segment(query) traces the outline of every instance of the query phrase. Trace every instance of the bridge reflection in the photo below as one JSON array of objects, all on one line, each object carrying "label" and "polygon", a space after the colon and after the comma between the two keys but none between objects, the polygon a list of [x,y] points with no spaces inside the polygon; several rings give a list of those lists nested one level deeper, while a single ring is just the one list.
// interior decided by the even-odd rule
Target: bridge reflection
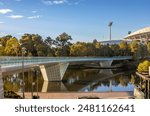
[{"label": "bridge reflection", "polygon": [[[38,92],[67,92],[71,91],[78,92],[83,92],[98,91],[96,92],[105,91],[133,91],[133,85],[131,84],[130,83],[131,78],[128,76],[125,77],[124,72],[115,70],[107,69],[81,69],[83,70],[70,69],[65,73],[64,80],[60,82],[61,81],[56,82],[52,82],[44,81],[43,80],[42,76],[39,70],[34,70],[34,69],[27,72],[25,72],[25,91],[28,92]],[[4,79],[5,89],[12,89],[17,92],[19,91],[21,92],[22,75],[20,72],[19,74],[8,76],[7,75]],[[15,85],[15,87],[11,87],[14,85]],[[37,80],[38,77],[38,82]]]},{"label": "bridge reflection", "polygon": [[[34,92],[35,95],[36,91],[38,93],[44,93],[57,92],[59,93],[64,92],[68,93],[69,92],[130,92],[135,90],[136,86],[140,86],[143,90],[144,97],[142,98],[148,98],[148,100],[150,96],[150,92],[145,91],[148,89],[142,87],[144,87],[144,83],[149,81],[144,81],[138,77],[135,76],[134,73],[130,72],[124,72],[116,70],[106,69],[68,69],[65,74],[64,79],[63,81],[53,82],[43,81],[43,79],[41,73],[39,69],[33,69],[24,73],[26,78],[25,79],[25,91],[26,93],[30,93]],[[5,75],[3,79],[4,81],[4,89],[6,90],[10,90],[21,93],[22,91],[22,74],[17,72],[15,74],[13,71],[13,74]],[[148,83],[145,87],[147,86],[149,87]]]}]

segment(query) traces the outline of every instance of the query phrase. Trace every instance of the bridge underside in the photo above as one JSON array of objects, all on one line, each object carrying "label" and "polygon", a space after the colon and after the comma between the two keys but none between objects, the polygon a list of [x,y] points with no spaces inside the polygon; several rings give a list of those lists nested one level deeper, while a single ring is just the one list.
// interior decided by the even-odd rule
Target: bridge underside
[{"label": "bridge underside", "polygon": [[[62,80],[65,73],[69,65],[69,63],[67,62],[63,62],[65,63],[57,63],[49,64],[39,65],[41,71],[44,81],[60,81]],[[100,66],[104,68],[108,68],[108,67],[110,68],[113,61],[113,60],[109,61],[101,61],[99,62]]]},{"label": "bridge underside", "polygon": [[99,62],[100,66],[103,68],[110,68],[112,64],[113,60],[108,60],[110,61],[103,61]]},{"label": "bridge underside", "polygon": [[69,66],[69,63],[53,63],[55,64],[51,64],[41,65],[39,66],[43,77],[44,81],[61,81],[62,80],[64,75],[66,71],[68,66]]}]

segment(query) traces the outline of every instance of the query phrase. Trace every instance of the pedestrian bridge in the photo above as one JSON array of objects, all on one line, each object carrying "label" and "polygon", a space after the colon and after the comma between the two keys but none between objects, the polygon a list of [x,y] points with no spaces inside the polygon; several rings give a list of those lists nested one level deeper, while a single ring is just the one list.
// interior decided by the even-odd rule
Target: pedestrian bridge
[{"label": "pedestrian bridge", "polygon": [[109,57],[105,58],[99,57],[100,58],[92,57],[0,57],[1,72],[0,70],[0,72],[5,73],[10,72],[8,71],[23,70],[24,72],[24,69],[35,67],[39,67],[41,71],[43,77],[45,81],[60,81],[62,80],[66,70],[70,63],[75,63],[92,62],[97,62],[99,63],[101,67],[109,68],[111,65],[113,61],[129,60],[133,58],[130,56],[125,56],[123,57]]}]

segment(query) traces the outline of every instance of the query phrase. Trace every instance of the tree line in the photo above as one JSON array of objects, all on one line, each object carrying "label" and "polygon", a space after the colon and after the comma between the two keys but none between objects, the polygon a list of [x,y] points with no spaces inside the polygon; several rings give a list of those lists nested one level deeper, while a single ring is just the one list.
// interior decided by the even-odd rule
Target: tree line
[{"label": "tree line", "polygon": [[25,34],[19,39],[11,35],[7,35],[2,37],[0,37],[0,56],[21,56],[22,54],[22,49],[24,46],[25,50],[25,56],[46,56],[50,57],[73,56],[93,56],[102,57],[121,56],[126,56],[131,55],[141,57],[148,56],[150,53],[150,42],[145,42],[147,43],[142,44],[136,41],[135,40],[129,43],[125,42],[127,41],[122,41],[118,44],[108,45],[110,44],[105,44],[105,45],[95,39],[94,38],[93,42],[79,42],[73,43],[71,42],[72,38],[71,36],[66,33],[62,33],[57,37],[54,39],[52,39],[49,35],[48,37],[43,39],[42,36],[41,36],[37,34]]}]

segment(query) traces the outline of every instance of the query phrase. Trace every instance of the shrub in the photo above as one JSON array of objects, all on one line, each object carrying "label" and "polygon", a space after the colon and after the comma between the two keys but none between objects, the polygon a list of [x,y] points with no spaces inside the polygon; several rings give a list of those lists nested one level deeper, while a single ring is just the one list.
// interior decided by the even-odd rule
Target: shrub
[{"label": "shrub", "polygon": [[142,72],[148,72],[150,64],[150,61],[146,60],[144,61],[138,65],[137,71],[141,73]]}]

